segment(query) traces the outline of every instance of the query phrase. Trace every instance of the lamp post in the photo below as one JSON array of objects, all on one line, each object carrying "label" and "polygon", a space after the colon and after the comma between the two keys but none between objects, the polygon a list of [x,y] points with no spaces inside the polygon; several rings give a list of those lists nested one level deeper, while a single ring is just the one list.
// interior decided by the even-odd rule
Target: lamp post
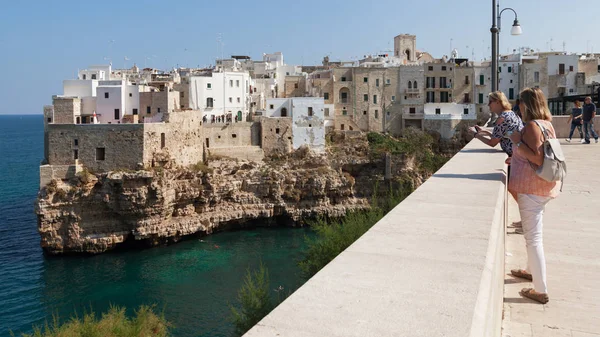
[{"label": "lamp post", "polygon": [[511,31],[511,35],[522,35],[522,30],[517,18],[517,13],[511,8],[506,8],[500,11],[499,6],[497,0],[492,0],[492,26],[490,30],[492,37],[492,70],[491,68],[492,76],[492,92],[498,90],[498,70],[499,48],[499,34],[501,30],[501,15],[505,10],[509,10],[514,13],[515,17]]}]

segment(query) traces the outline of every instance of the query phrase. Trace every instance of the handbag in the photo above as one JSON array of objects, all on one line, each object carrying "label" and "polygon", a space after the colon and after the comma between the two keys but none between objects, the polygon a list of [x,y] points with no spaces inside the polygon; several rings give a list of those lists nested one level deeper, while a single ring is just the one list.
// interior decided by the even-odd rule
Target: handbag
[{"label": "handbag", "polygon": [[561,192],[564,179],[567,174],[567,168],[564,155],[559,140],[555,138],[551,138],[547,129],[536,120],[534,120],[544,135],[543,152],[544,155],[542,164],[536,168],[530,161],[531,166],[539,177],[549,182],[561,181]]}]

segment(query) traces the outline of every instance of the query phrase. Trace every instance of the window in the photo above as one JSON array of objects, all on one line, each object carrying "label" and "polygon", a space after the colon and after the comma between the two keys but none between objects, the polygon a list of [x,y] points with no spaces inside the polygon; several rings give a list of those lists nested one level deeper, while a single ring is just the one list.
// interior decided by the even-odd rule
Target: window
[{"label": "window", "polygon": [[480,84],[479,82],[480,85],[484,85],[484,81],[485,77],[484,75],[480,75],[479,80]]},{"label": "window", "polygon": [[295,83],[294,86],[295,89],[299,88],[298,87],[298,83]]},{"label": "window", "polygon": [[415,107],[411,107],[410,109],[409,107],[409,112],[410,114],[414,114],[416,113],[416,109]]},{"label": "window", "polygon": [[324,93],[324,99],[327,100],[329,99],[329,93]]},{"label": "window", "polygon": [[512,99],[510,100],[514,99],[514,88],[509,88],[509,99]]},{"label": "window", "polygon": [[470,84],[470,81],[469,76],[465,76],[465,84],[468,85]]},{"label": "window", "polygon": [[440,88],[445,88],[449,87],[447,85],[447,78],[445,77],[440,77]]},{"label": "window", "polygon": [[237,138],[237,135],[236,134],[232,134],[232,138]]},{"label": "window", "polygon": [[132,109],[132,114],[134,115],[138,115],[138,109]]},{"label": "window", "polygon": [[101,161],[105,160],[105,148],[96,148],[96,160],[98,161],[103,160]]},{"label": "window", "polygon": [[413,89],[417,89],[418,88],[417,81],[413,81]]},{"label": "window", "polygon": [[428,71],[433,71],[433,66],[428,66]]},{"label": "window", "polygon": [[207,108],[212,108],[213,106],[213,98],[209,97],[206,100],[206,104]]},{"label": "window", "polygon": [[447,67],[446,66],[442,66],[441,69],[442,71],[446,71],[447,69]]},{"label": "window", "polygon": [[498,73],[501,73],[501,69],[503,68],[499,67],[498,68]]},{"label": "window", "polygon": [[468,108],[464,108],[464,109],[463,111],[465,115],[469,114],[469,109]]},{"label": "window", "polygon": [[232,103],[232,97],[229,97],[229,102]]},{"label": "window", "polygon": [[512,72],[512,67],[509,66],[507,72],[510,73]]},{"label": "window", "polygon": [[254,87],[253,90],[254,93],[258,92],[257,91],[256,87]]},{"label": "window", "polygon": [[364,77],[363,80],[364,83],[367,83],[368,81],[368,77]]},{"label": "window", "polygon": [[410,81],[408,81],[408,89],[412,89],[412,82]]},{"label": "window", "polygon": [[378,117],[378,110],[375,110],[375,119],[379,118]]},{"label": "window", "polygon": [[233,80],[230,80],[230,87],[233,87]]},{"label": "window", "polygon": [[363,97],[364,97],[364,101],[368,101],[369,99],[368,98],[368,94],[364,94]]},{"label": "window", "polygon": [[429,91],[427,92],[426,101],[427,103],[431,103],[435,102],[435,92]]},{"label": "window", "polygon": [[367,115],[367,111],[365,109],[363,112],[363,115]]},{"label": "window", "polygon": [[91,76],[92,80],[93,80],[97,79],[96,74],[92,74]]},{"label": "window", "polygon": [[211,83],[207,83],[207,89],[211,89]]},{"label": "window", "polygon": [[448,92],[440,92],[440,102],[445,103],[449,102],[449,97]]},{"label": "window", "polygon": [[279,134],[280,133],[280,129],[278,128],[275,129],[276,134]]},{"label": "window", "polygon": [[114,109],[114,118],[115,120],[119,120],[120,118],[120,113],[119,109]]},{"label": "window", "polygon": [[52,120],[49,116],[47,119],[48,124],[49,122],[50,124]]},{"label": "window", "polygon": [[563,63],[559,64],[559,74],[562,75],[565,73],[565,64],[561,64]]},{"label": "window", "polygon": [[165,133],[161,133],[161,149],[163,149],[165,147],[166,143],[166,138]]},{"label": "window", "polygon": [[346,77],[341,77],[341,81],[344,82],[346,81]]},{"label": "window", "polygon": [[325,117],[329,117],[329,108],[324,108],[324,115]]},{"label": "window", "polygon": [[78,146],[78,139],[74,139],[74,146]]},{"label": "window", "polygon": [[109,94],[110,93],[106,92],[104,94],[105,99],[108,99],[109,98]]},{"label": "window", "polygon": [[73,159],[76,160],[78,159],[78,151],[79,150],[75,149],[73,151]]},{"label": "window", "polygon": [[341,129],[341,130],[345,130],[345,125],[343,124],[340,125]]},{"label": "window", "polygon": [[574,67],[573,66],[569,66],[569,70],[570,72],[574,71]]},{"label": "window", "polygon": [[538,83],[539,81],[540,83],[540,74],[537,70],[535,73],[534,71],[534,82]]},{"label": "window", "polygon": [[313,116],[313,109],[312,107],[308,107],[308,116]]},{"label": "window", "polygon": [[380,80],[378,79],[376,79],[376,87],[379,87]]},{"label": "window", "polygon": [[240,81],[238,80],[236,80],[236,87],[239,87],[240,85]]},{"label": "window", "polygon": [[465,93],[464,96],[464,103],[470,103],[470,97],[469,93]]},{"label": "window", "polygon": [[392,84],[391,83],[390,79],[386,79],[386,84],[388,85]]},{"label": "window", "polygon": [[342,113],[344,116],[347,115],[347,111],[345,107],[344,106]]},{"label": "window", "polygon": [[272,103],[270,106],[270,109],[274,109],[274,105]]},{"label": "window", "polygon": [[240,103],[241,101],[240,97],[237,97],[237,103]]},{"label": "window", "polygon": [[286,76],[289,76],[291,74],[288,72],[286,72]]},{"label": "window", "polygon": [[479,104],[483,104],[484,97],[483,93],[479,93],[478,98],[478,100]]},{"label": "window", "polygon": [[159,108],[161,107],[157,108],[157,113],[160,113],[161,112],[161,108]]},{"label": "window", "polygon": [[148,105],[146,110],[147,114],[151,114],[151,107],[149,106]]},{"label": "window", "polygon": [[81,79],[86,80],[86,74],[83,74],[82,76],[83,78]]},{"label": "window", "polygon": [[373,104],[377,104],[377,95],[373,95]]},{"label": "window", "polygon": [[441,109],[440,108],[436,108],[435,110],[435,114],[439,114],[437,115],[441,114]]},{"label": "window", "polygon": [[129,97],[132,97],[132,93],[129,93]]},{"label": "window", "polygon": [[395,96],[391,96],[391,101],[394,102],[395,102]]}]

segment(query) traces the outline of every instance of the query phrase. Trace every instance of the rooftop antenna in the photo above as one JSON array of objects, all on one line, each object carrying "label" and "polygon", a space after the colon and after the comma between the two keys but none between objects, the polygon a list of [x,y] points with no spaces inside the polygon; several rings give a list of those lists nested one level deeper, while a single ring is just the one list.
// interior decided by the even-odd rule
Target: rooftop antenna
[{"label": "rooftop antenna", "polygon": [[567,42],[563,41],[563,51],[566,52],[566,43]]}]

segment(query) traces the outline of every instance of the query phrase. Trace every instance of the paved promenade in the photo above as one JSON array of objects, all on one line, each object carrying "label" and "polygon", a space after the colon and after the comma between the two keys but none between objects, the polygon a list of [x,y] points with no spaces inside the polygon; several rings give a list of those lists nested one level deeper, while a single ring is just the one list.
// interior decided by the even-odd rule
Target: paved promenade
[{"label": "paved promenade", "polygon": [[[543,237],[547,266],[547,278],[550,300],[545,306],[530,300],[521,298],[517,292],[524,287],[533,287],[530,282],[510,276],[510,269],[526,267],[525,241],[522,235],[514,234],[514,229],[508,229],[506,248],[506,270],[504,308],[503,337],[600,337],[600,173],[600,144],[583,145],[576,143],[570,144],[563,141],[563,146],[568,162],[568,176],[561,195],[547,205],[544,221]],[[510,198],[508,223],[519,219],[517,204]]]}]

